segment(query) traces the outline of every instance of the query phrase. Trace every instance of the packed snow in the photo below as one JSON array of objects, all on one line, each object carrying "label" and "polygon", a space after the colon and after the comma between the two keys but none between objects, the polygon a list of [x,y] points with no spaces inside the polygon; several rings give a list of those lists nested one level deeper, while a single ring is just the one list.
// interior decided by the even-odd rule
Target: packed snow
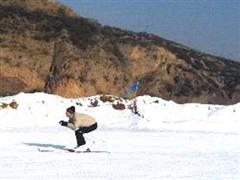
[{"label": "packed snow", "polygon": [[[77,99],[67,99],[54,95],[42,93],[35,93],[29,94],[21,93],[14,96],[0,97],[0,179],[109,179],[145,179],[168,180],[172,179],[195,180],[240,180],[240,143],[239,139],[240,109],[240,103],[228,106],[201,104],[178,104],[172,101],[167,101],[157,97],[143,96],[130,100],[114,97],[112,102],[101,102],[101,96],[86,97]],[[91,115],[96,118],[99,126],[97,130],[85,135],[87,145],[91,150],[104,151],[103,153],[88,153],[80,154],[67,152],[64,148],[73,148],[76,144],[75,136],[73,131],[58,124],[59,120],[67,120],[65,114],[66,108],[73,105],[76,107],[76,111]],[[121,110],[113,108],[113,104],[123,104],[126,108]],[[14,101],[17,106],[13,108],[9,105]]]}]

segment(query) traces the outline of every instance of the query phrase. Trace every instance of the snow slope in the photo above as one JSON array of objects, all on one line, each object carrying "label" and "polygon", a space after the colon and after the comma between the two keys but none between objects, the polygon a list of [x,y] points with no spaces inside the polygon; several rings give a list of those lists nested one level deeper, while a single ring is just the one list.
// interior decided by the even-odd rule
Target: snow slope
[{"label": "snow slope", "polygon": [[[240,120],[240,103],[234,105],[228,106],[196,104],[177,104],[171,101],[166,101],[160,98],[145,96],[139,97],[133,100],[129,101],[122,99],[119,101],[127,106],[125,107],[132,106],[135,102],[137,109],[137,114],[127,108],[124,110],[115,110],[112,106],[115,102],[112,103],[108,102],[105,103],[100,100],[100,96],[76,99],[65,99],[58,96],[41,93],[28,94],[20,93],[19,95],[0,98],[0,103],[9,103],[13,101],[17,102],[19,106],[16,110],[9,107],[0,110],[1,121],[4,121],[4,126],[12,125],[25,127],[34,124],[39,126],[49,124],[53,125],[62,119],[66,119],[65,114],[65,109],[71,105],[75,105],[76,111],[80,112],[87,113],[97,118],[100,127],[105,128],[143,129],[154,130],[170,129],[173,130],[186,130],[219,131],[240,132],[238,127]],[[95,100],[99,102],[97,107],[91,106],[91,102]]]},{"label": "snow slope", "polygon": [[[18,104],[17,109],[13,109],[9,106],[5,108],[0,108],[0,179],[80,179],[171,179],[228,180],[235,180],[240,179],[240,146],[239,142],[240,103],[229,106],[194,104],[178,104],[155,97],[143,96],[130,101],[117,98],[113,104],[119,102],[130,108],[123,110],[115,110],[110,102],[102,102],[99,96],[76,99],[65,99],[58,96],[41,93],[27,94],[21,93],[15,96],[0,98],[0,105],[4,103],[8,104],[14,101]],[[75,146],[75,140],[74,133],[69,129],[59,126],[58,120],[66,120],[65,109],[74,104],[77,111],[89,114],[96,118],[100,127],[96,131],[85,135],[89,147],[94,150],[105,150],[111,153],[96,153],[80,154],[68,153],[62,149]],[[98,106],[92,107],[91,102],[98,100]]]}]

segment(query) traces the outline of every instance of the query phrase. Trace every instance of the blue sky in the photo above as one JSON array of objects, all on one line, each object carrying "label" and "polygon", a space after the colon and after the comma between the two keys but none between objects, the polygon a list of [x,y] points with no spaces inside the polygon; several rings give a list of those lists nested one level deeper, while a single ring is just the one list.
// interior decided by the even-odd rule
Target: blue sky
[{"label": "blue sky", "polygon": [[155,34],[163,38],[175,41],[201,51],[215,55],[232,59],[240,62],[240,0],[60,0],[58,1],[70,7],[79,15],[84,17],[96,19],[99,23],[137,32],[147,32]]}]

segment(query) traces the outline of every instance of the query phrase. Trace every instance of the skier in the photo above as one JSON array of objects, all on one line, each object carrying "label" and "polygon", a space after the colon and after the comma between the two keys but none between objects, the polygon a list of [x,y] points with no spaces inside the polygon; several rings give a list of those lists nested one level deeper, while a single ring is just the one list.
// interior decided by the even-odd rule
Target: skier
[{"label": "skier", "polygon": [[96,129],[97,129],[97,123],[95,119],[89,115],[75,112],[75,108],[76,107],[72,106],[66,109],[66,115],[69,119],[69,122],[61,120],[59,123],[61,126],[65,126],[75,131],[76,141],[77,139],[77,146],[73,149],[76,149],[86,144],[86,142],[83,135],[84,133],[88,133]]}]

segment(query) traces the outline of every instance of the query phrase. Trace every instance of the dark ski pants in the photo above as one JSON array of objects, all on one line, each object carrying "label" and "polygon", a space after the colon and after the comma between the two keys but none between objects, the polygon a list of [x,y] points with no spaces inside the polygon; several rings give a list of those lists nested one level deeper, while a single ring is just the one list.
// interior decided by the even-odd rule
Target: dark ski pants
[{"label": "dark ski pants", "polygon": [[83,135],[84,133],[88,133],[96,129],[97,129],[97,123],[94,123],[94,124],[88,127],[80,127],[76,132],[75,130],[75,134],[77,141],[77,146],[80,146],[86,144],[86,143],[85,139]]}]

